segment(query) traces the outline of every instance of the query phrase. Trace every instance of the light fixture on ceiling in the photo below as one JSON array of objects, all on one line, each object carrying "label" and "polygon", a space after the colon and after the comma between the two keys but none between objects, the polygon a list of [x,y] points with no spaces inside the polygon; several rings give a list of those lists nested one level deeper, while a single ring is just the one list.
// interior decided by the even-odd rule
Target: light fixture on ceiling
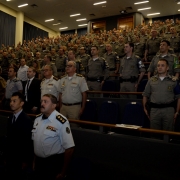
[{"label": "light fixture on ceiling", "polygon": [[75,21],[83,21],[88,19],[84,18],[82,19],[78,19]]},{"label": "light fixture on ceiling", "polygon": [[177,4],[180,4],[180,2],[177,2]]},{"label": "light fixture on ceiling", "polygon": [[159,12],[157,13],[147,14],[147,16],[151,16],[161,14]]},{"label": "light fixture on ceiling", "polygon": [[147,8],[138,9],[138,11],[141,11],[151,9],[151,7],[147,7]]},{"label": "light fixture on ceiling", "polygon": [[180,9],[178,10],[179,12],[180,10]]},{"label": "light fixture on ceiling", "polygon": [[20,8],[21,7],[28,6],[27,2],[26,4],[19,5],[18,7]]},{"label": "light fixture on ceiling", "polygon": [[10,0],[5,0],[8,1],[12,1]]},{"label": "light fixture on ceiling", "polygon": [[47,19],[49,20],[45,20],[45,22],[53,21],[55,19]]},{"label": "light fixture on ceiling", "polygon": [[107,1],[102,1],[100,2],[95,3],[92,5],[96,5],[103,4],[107,3]]},{"label": "light fixture on ceiling", "polygon": [[70,17],[78,16],[82,14],[78,13],[76,14],[70,15]]},{"label": "light fixture on ceiling", "polygon": [[58,28],[61,30],[69,28],[67,27],[62,27],[64,28]]},{"label": "light fixture on ceiling", "polygon": [[148,1],[143,1],[134,3],[136,5],[146,3],[150,2]]},{"label": "light fixture on ceiling", "polygon": [[80,24],[82,25],[77,25],[80,26],[87,26],[87,24]]},{"label": "light fixture on ceiling", "polygon": [[52,24],[54,25],[58,25],[62,23],[55,23],[57,24]]}]

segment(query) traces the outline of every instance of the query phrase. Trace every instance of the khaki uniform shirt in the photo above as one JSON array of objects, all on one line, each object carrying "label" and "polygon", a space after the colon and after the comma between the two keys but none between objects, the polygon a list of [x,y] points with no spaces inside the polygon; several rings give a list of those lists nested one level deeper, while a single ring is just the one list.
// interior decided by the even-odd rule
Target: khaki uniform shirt
[{"label": "khaki uniform shirt", "polygon": [[66,62],[67,64],[67,58],[68,60],[67,56],[63,55],[64,56],[57,56],[55,62],[55,66],[56,64],[57,71],[64,71],[65,73]]},{"label": "khaki uniform shirt", "polygon": [[120,63],[119,58],[119,57],[116,52],[112,52],[109,54],[106,52],[104,55],[104,59],[105,59],[109,66],[109,70],[113,70],[111,69],[115,70],[116,68],[116,64],[119,64]]},{"label": "khaki uniform shirt", "polygon": [[160,79],[158,75],[151,77],[147,84],[143,93],[143,96],[150,97],[150,102],[158,104],[167,104],[174,101],[174,99],[179,98],[180,98],[180,90],[179,85],[177,81],[177,78],[173,76],[168,75],[162,80]]},{"label": "khaki uniform shirt", "polygon": [[127,58],[127,56],[125,56],[121,59],[120,66],[120,74],[122,74],[122,78],[124,79],[128,79],[132,76],[138,77],[140,71],[141,72],[146,72],[145,67],[139,56],[133,54],[131,57]]},{"label": "khaki uniform shirt", "polygon": [[60,80],[53,76],[49,79],[45,79],[45,77],[42,81],[40,86],[41,90],[41,97],[45,94],[50,94],[54,95],[57,99],[59,99],[60,87]]},{"label": "khaki uniform shirt", "polygon": [[159,60],[160,59],[162,58],[167,60],[169,64],[169,72],[167,72],[171,75],[175,75],[175,73],[180,72],[180,67],[179,60],[178,60],[176,55],[168,53],[167,55],[162,57],[162,56],[163,55],[159,54],[155,56],[154,57],[151,62],[147,71],[152,73],[157,74],[157,64]]},{"label": "khaki uniform shirt", "polygon": [[82,93],[88,90],[88,87],[85,79],[82,75],[75,73],[72,77],[68,77],[68,75],[62,76],[62,78],[60,80],[60,92],[62,95],[62,102],[65,103],[71,104],[78,103],[82,102]]},{"label": "khaki uniform shirt", "polygon": [[147,41],[146,46],[146,50],[148,50],[148,55],[155,55],[159,50],[161,39],[159,38],[153,38],[155,39],[152,38],[148,40]]},{"label": "khaki uniform shirt", "polygon": [[94,60],[91,58],[88,63],[87,70],[87,77],[91,78],[95,78],[104,77],[104,81],[105,80],[109,77],[109,67],[107,63],[104,58],[98,57],[98,58]]}]

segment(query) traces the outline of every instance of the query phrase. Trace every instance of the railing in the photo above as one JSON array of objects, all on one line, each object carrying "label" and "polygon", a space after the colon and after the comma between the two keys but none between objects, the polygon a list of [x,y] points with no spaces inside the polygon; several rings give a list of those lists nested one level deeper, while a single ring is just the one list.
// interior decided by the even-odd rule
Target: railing
[{"label": "railing", "polygon": [[[170,136],[179,136],[180,138],[180,132],[168,131],[162,130],[150,129],[146,128],[142,128],[140,127],[136,129],[132,128],[133,129],[129,128],[120,127],[115,124],[110,124],[95,122],[88,121],[84,120],[80,120],[68,119],[70,123],[74,123],[78,124],[89,125],[98,126],[101,133],[102,131],[103,133],[104,126],[105,128],[118,129],[122,129],[128,132],[129,131],[134,131],[142,133],[146,133],[157,134],[163,135],[163,139],[165,142],[169,142]],[[0,110],[0,114],[10,114],[13,112],[5,110]],[[37,116],[34,114],[26,114],[30,117],[36,118],[35,117]]]}]

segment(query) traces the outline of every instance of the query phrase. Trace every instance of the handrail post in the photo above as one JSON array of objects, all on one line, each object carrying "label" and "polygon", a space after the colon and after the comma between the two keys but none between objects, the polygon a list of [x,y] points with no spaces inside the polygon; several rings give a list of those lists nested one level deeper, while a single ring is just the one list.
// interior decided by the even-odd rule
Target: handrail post
[{"label": "handrail post", "polygon": [[163,138],[164,142],[169,143],[169,135],[165,134],[164,133]]}]

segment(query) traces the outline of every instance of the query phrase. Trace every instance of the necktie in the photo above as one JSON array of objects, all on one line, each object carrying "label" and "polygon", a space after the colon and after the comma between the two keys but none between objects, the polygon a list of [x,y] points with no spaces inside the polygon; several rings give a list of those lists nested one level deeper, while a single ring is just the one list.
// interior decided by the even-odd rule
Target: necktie
[{"label": "necktie", "polygon": [[15,122],[16,118],[14,114],[12,121],[12,123],[13,125],[16,121]]},{"label": "necktie", "polygon": [[27,85],[27,91],[29,88],[29,84],[30,80],[28,80]]}]

